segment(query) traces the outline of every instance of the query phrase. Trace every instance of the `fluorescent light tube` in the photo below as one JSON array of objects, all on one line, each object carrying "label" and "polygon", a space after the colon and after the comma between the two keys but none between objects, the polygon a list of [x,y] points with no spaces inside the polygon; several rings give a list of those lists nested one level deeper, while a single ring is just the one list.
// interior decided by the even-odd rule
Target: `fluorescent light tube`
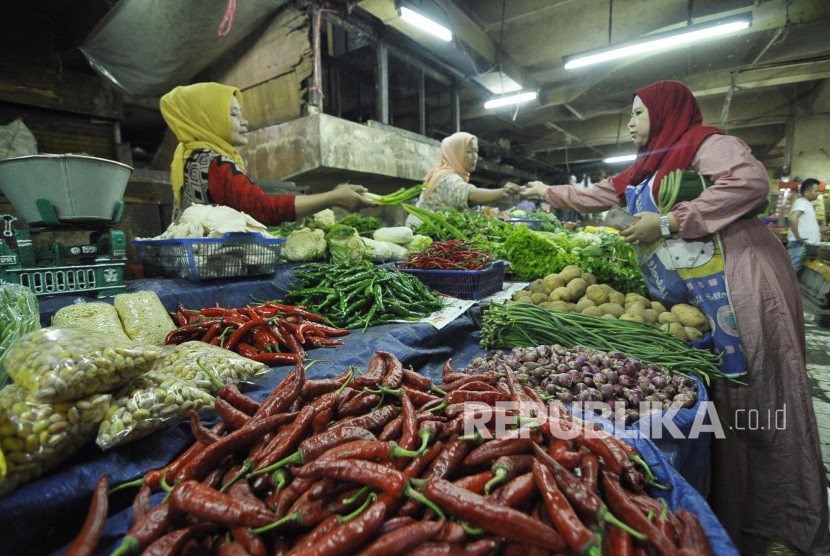
[{"label": "fluorescent light tube", "polygon": [[486,109],[490,109],[535,100],[538,96],[537,92],[533,91],[513,95],[496,98],[485,102],[484,107]]},{"label": "fluorescent light tube", "polygon": [[751,19],[734,20],[703,26],[690,27],[688,29],[649,39],[648,38],[633,44],[591,52],[580,55],[565,57],[564,69],[572,69],[625,57],[642,54],[659,50],[667,50],[687,45],[691,43],[732,33],[748,28],[751,24]]},{"label": "fluorescent light tube", "polygon": [[610,157],[603,160],[604,163],[610,164],[614,164],[633,161],[636,159],[637,154],[628,154],[630,155],[625,155]]},{"label": "fluorescent light tube", "polygon": [[400,16],[402,20],[423,30],[435,36],[440,39],[448,42],[452,41],[453,36],[451,31],[447,28],[441,25],[419,13],[403,6],[400,9]]}]

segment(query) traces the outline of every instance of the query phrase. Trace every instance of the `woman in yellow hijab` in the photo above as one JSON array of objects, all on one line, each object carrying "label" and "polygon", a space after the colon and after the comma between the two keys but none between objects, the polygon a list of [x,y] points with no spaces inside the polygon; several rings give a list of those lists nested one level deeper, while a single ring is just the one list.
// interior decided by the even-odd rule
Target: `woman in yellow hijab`
[{"label": "woman in yellow hijab", "polygon": [[179,141],[171,166],[171,182],[175,199],[174,219],[191,204],[215,204],[224,205],[246,213],[266,225],[275,225],[306,216],[328,207],[339,206],[348,210],[354,210],[375,204],[362,195],[367,189],[358,185],[343,185],[324,193],[298,196],[292,195],[269,195],[244,174],[244,162],[236,148],[247,144],[247,123],[242,114],[241,92],[238,88],[217,83],[208,82],[177,87],[162,97],[160,103],[161,114]]},{"label": "woman in yellow hijab", "polygon": [[[441,143],[441,159],[433,166],[424,179],[424,189],[415,205],[433,211],[437,211],[447,208],[462,210],[474,205],[494,202],[519,192],[521,188],[517,184],[509,183],[498,189],[479,188],[469,183],[470,175],[475,169],[478,159],[478,141],[476,136],[465,132],[457,132],[445,138]],[[420,220],[410,215],[407,220],[407,225],[414,226],[419,224]]]}]

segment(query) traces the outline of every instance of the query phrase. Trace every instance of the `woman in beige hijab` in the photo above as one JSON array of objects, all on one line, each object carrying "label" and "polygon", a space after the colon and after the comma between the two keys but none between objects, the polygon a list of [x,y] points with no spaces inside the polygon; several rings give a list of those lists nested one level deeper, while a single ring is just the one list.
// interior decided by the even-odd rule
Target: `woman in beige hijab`
[{"label": "woman in beige hijab", "polygon": [[[465,132],[457,132],[445,138],[441,143],[441,156],[439,162],[433,166],[426,176],[424,182],[424,189],[415,205],[432,211],[450,208],[462,210],[474,205],[492,203],[519,192],[521,188],[517,184],[509,183],[498,189],[490,189],[477,187],[469,183],[470,175],[477,165],[478,157],[478,141],[476,136]],[[420,220],[410,215],[407,220],[407,225],[414,226],[419,224]]]}]

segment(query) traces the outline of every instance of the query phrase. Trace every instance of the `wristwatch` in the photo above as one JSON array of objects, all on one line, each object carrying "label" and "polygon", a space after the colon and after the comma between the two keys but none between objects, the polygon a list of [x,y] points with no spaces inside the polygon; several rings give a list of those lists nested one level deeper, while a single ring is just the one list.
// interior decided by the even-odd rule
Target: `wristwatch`
[{"label": "wristwatch", "polygon": [[659,218],[659,224],[660,230],[662,237],[667,238],[671,237],[672,234],[670,228],[668,215],[661,215]]}]

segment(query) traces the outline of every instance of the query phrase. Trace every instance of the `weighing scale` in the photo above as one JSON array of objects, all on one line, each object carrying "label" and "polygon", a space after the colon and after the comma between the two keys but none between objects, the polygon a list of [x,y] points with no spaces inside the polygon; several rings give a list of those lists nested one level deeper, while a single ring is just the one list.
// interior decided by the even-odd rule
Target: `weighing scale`
[{"label": "weighing scale", "polygon": [[[124,268],[127,258],[125,233],[111,227],[120,221],[124,206],[123,200],[116,203],[112,221],[69,222],[60,222],[51,202],[46,199],[36,199],[36,205],[43,222],[28,229],[15,229],[14,224],[18,219],[10,214],[0,215],[3,221],[3,229],[0,241],[0,282],[15,283],[28,287],[38,296],[55,295],[69,293],[96,292],[99,298],[112,296],[126,291],[123,275]],[[40,245],[32,239],[45,231],[59,236],[62,232],[88,233],[88,242],[80,244],[65,244],[59,241],[53,241]]]}]

